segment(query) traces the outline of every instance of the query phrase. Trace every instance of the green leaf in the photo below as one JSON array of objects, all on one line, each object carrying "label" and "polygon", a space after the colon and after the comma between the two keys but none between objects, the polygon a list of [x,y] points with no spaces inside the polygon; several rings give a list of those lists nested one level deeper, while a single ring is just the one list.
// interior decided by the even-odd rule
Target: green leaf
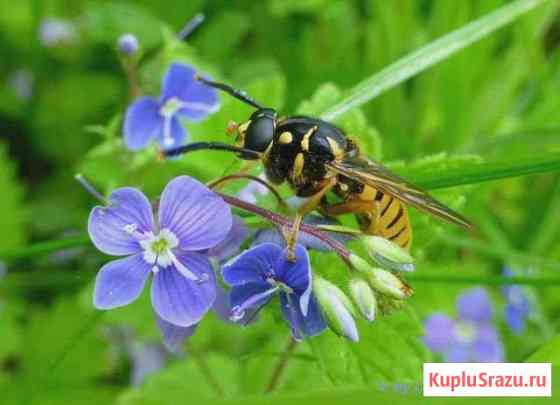
[{"label": "green leaf", "polygon": [[560,367],[560,335],[556,335],[555,337],[548,342],[542,346],[534,353],[527,358],[525,362],[550,362],[555,367]]},{"label": "green leaf", "polygon": [[507,178],[516,177],[534,174],[552,172],[560,170],[560,153],[552,152],[522,159],[482,162],[476,159],[472,159],[463,163],[458,167],[445,167],[440,169],[428,168],[428,167],[415,170],[407,170],[403,168],[394,167],[395,171],[400,173],[413,183],[426,189],[436,189],[477,183]]},{"label": "green leaf", "polygon": [[349,342],[335,336],[331,333],[326,333],[309,340],[312,349],[328,379],[335,385],[360,384],[367,384],[373,382],[412,383],[421,381],[421,371],[423,362],[429,361],[430,355],[418,338],[423,334],[421,325],[413,310],[410,307],[386,316],[380,317],[373,323],[359,321],[360,340],[356,343]]},{"label": "green leaf", "polygon": [[350,110],[360,106],[422,71],[445,59],[475,42],[485,37],[503,26],[512,22],[535,7],[544,3],[549,0],[517,0],[471,23],[436,40],[392,64],[355,86],[344,100],[338,103],[322,115],[323,119],[331,121],[336,119]]}]

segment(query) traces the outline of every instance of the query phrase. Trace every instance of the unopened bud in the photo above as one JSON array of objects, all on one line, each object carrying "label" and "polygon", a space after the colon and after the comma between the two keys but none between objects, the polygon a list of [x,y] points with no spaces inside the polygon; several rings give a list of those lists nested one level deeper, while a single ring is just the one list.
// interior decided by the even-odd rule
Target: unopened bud
[{"label": "unopened bud", "polygon": [[355,342],[359,340],[359,336],[356,324],[353,317],[354,309],[350,299],[338,287],[324,279],[316,276],[313,281],[313,291],[316,297],[329,326],[335,333]]},{"label": "unopened bud", "polygon": [[380,265],[387,268],[398,271],[405,271],[409,272],[414,270],[413,258],[407,251],[390,240],[377,236],[368,236],[370,235],[361,237],[361,240],[371,258],[377,262]]},{"label": "unopened bud", "polygon": [[127,33],[120,36],[118,40],[118,49],[122,54],[130,56],[137,52],[139,48],[139,44],[138,39],[132,33]]},{"label": "unopened bud", "polygon": [[360,277],[355,277],[350,280],[349,287],[352,299],[356,304],[360,312],[366,320],[371,321],[375,320],[377,301],[374,293],[367,281]]}]

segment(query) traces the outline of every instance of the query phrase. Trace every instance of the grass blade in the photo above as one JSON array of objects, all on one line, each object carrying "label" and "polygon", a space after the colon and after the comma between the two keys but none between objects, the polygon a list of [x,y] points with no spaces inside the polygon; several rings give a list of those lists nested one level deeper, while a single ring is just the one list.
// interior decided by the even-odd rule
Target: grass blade
[{"label": "grass blade", "polygon": [[324,113],[321,118],[331,122],[350,110],[360,106],[415,75],[490,34],[500,28],[512,22],[535,7],[544,3],[549,0],[517,0],[446,35],[419,49],[399,60],[355,86],[350,92],[349,96]]},{"label": "grass blade", "polygon": [[403,175],[406,179],[419,186],[426,189],[435,189],[451,187],[520,176],[557,171],[560,171],[560,153],[552,152],[525,159],[516,159],[512,161],[477,162],[465,163],[461,168],[447,168],[438,170],[430,169],[421,169],[407,172],[406,169],[396,168],[395,171]]}]

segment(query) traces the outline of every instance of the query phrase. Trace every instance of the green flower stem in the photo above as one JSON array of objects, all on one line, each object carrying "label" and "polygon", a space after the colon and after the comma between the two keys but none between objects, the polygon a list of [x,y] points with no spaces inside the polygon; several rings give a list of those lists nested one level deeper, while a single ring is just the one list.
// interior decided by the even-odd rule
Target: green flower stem
[{"label": "green flower stem", "polygon": [[265,393],[271,393],[277,386],[290,358],[291,358],[295,350],[297,342],[290,335],[285,349],[280,356],[272,371],[271,377],[265,388]]},{"label": "green flower stem", "polygon": [[66,249],[87,246],[91,244],[90,240],[87,234],[84,233],[73,237],[55,240],[51,240],[37,243],[25,247],[9,249],[0,251],[0,261],[9,262],[26,258],[44,255]]},{"label": "green flower stem", "polygon": [[414,282],[418,282],[448,284],[470,284],[493,285],[527,285],[541,288],[548,287],[560,287],[560,277],[547,277],[543,278],[539,277],[526,277],[516,276],[512,277],[502,276],[451,276],[448,274],[437,274],[407,274],[407,281]]}]

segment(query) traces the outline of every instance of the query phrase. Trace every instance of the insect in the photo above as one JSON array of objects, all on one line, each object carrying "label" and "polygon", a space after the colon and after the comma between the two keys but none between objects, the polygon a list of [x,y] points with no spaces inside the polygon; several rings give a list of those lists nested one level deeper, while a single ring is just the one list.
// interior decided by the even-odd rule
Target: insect
[{"label": "insect", "polygon": [[[228,85],[198,77],[203,83],[223,91],[256,109],[245,123],[230,123],[226,132],[236,134],[234,145],[217,142],[203,142],[193,143],[164,152],[169,157],[197,150],[210,149],[236,152],[241,159],[262,162],[268,181],[274,184],[280,184],[287,181],[298,197],[307,197],[306,202],[298,209],[291,228],[284,231],[288,249],[288,256],[292,259],[299,228],[304,216],[311,211],[317,209],[325,215],[334,217],[349,213],[355,213],[363,233],[382,236],[409,250],[412,240],[412,232],[406,206],[409,205],[467,229],[472,228],[472,224],[458,213],[447,207],[422,190],[398,176],[379,163],[361,154],[357,145],[342,130],[330,123],[318,118],[303,116],[279,117],[276,110],[262,106],[242,91],[234,89]],[[329,191],[340,200],[333,204],[327,197]]]}]

